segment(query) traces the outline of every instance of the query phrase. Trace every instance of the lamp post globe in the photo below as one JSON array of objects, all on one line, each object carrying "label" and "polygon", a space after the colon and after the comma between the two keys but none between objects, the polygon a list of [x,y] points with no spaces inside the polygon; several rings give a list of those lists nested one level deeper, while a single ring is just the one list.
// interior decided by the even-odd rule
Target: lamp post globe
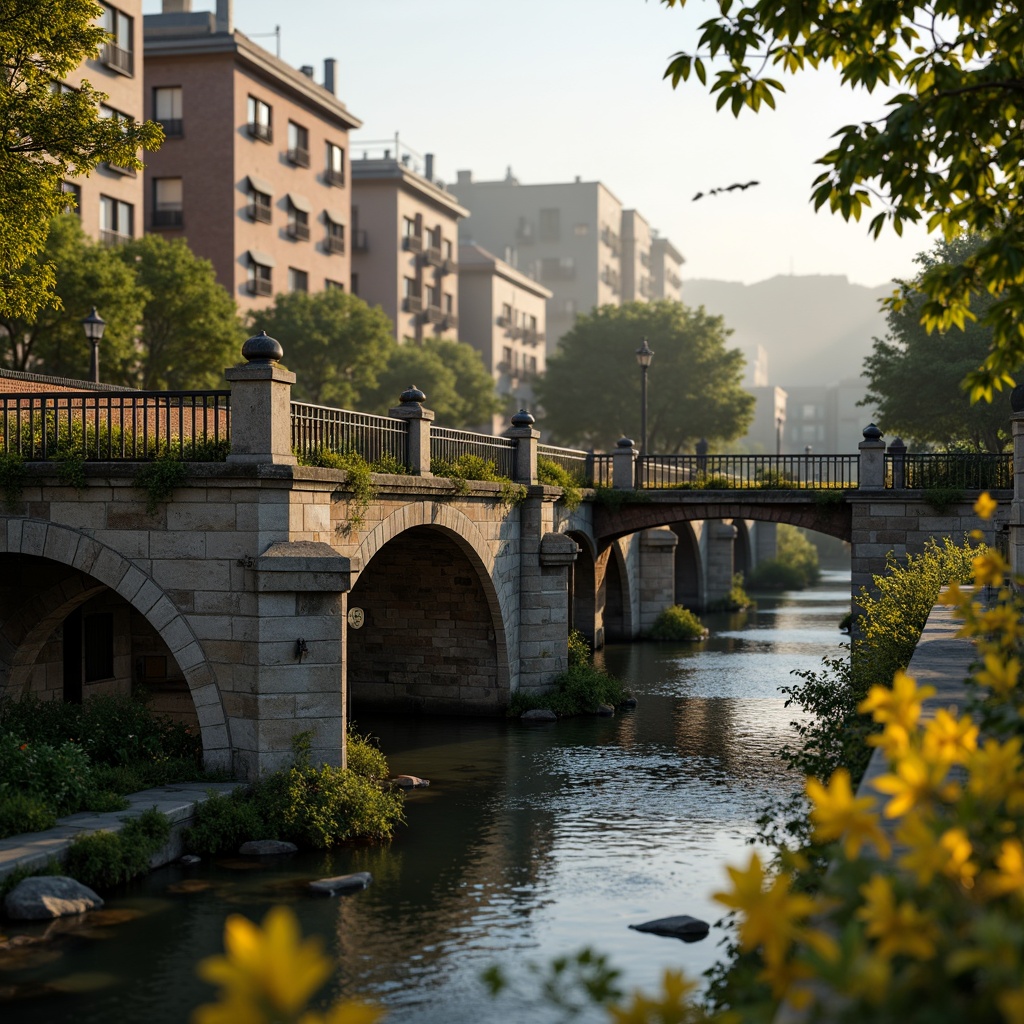
[{"label": "lamp post globe", "polygon": [[641,441],[640,456],[646,455],[648,444],[647,415],[647,377],[654,353],[650,347],[645,336],[640,346],[636,351],[637,362],[641,368]]},{"label": "lamp post globe", "polygon": [[89,315],[82,320],[83,329],[87,338],[91,343],[92,347],[90,367],[90,380],[99,384],[99,343],[103,336],[106,325],[106,321],[99,315],[94,305]]}]

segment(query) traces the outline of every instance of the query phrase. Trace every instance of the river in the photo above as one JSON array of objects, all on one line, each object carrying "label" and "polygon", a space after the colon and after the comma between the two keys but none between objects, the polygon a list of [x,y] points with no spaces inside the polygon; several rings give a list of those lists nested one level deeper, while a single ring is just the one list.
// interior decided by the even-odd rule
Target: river
[{"label": "river", "polygon": [[[627,680],[640,702],[634,712],[539,725],[487,720],[366,718],[357,726],[378,736],[394,770],[429,778],[431,787],[409,794],[407,823],[390,847],[298,855],[268,866],[230,857],[192,869],[168,865],[109,898],[106,909],[79,922],[57,924],[61,937],[14,960],[0,960],[0,1018],[7,1024],[182,1024],[211,991],[193,975],[197,959],[220,950],[224,918],[231,911],[259,919],[274,902],[293,905],[305,931],[322,934],[340,966],[324,997],[359,996],[386,1004],[389,1024],[472,1024],[557,1019],[531,1002],[537,985],[528,967],[590,945],[623,970],[625,986],[655,987],[665,967],[681,967],[696,977],[719,958],[724,931],[716,925],[707,939],[691,944],[635,932],[627,925],[667,915],[690,914],[714,924],[721,914],[710,896],[724,881],[724,864],[745,859],[755,820],[773,796],[793,786],[774,753],[788,737],[791,716],[778,692],[794,669],[806,669],[839,652],[838,622],[849,607],[849,574],[831,572],[812,590],[764,599],[749,613],[703,617],[713,633],[706,643],[611,645],[598,656],[608,670]],[[311,899],[302,888],[311,877],[370,870],[375,882],[365,892],[334,899]],[[513,989],[492,1002],[479,980],[482,971],[500,963],[513,982]]]}]

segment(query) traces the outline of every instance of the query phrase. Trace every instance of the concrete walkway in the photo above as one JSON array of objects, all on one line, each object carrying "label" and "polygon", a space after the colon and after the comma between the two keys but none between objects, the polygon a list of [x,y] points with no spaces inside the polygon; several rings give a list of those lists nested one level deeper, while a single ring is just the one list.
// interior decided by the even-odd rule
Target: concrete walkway
[{"label": "concrete walkway", "polygon": [[218,783],[199,782],[170,785],[148,789],[128,796],[129,807],[121,811],[105,813],[82,812],[59,819],[55,827],[45,831],[0,839],[0,880],[17,869],[40,870],[52,860],[63,861],[71,844],[76,837],[102,831],[116,832],[123,828],[124,820],[138,817],[153,807],[168,817],[172,825],[172,834],[168,844],[151,858],[151,867],[155,868],[176,859],[182,852],[181,834],[193,818],[196,805],[205,801],[210,793],[225,795],[242,785],[236,782]]}]

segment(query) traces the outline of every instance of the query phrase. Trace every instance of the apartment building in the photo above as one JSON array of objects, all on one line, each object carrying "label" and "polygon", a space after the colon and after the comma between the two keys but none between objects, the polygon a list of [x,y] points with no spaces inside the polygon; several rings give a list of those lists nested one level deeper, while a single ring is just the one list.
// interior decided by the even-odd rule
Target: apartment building
[{"label": "apartment building", "polygon": [[362,124],[336,96],[336,61],[325,60],[322,83],[315,81],[313,67],[293,68],[234,29],[232,0],[217,0],[215,12],[191,10],[191,0],[163,0],[162,13],[144,17],[146,116],[163,123],[167,138],[161,149],[148,157],[145,178],[145,229],[185,238],[193,251],[212,261],[218,278],[245,310],[266,306],[277,293],[349,287],[351,271],[351,195],[348,168],[349,132]]},{"label": "apartment building", "polygon": [[466,243],[459,246],[459,339],[473,346],[494,378],[497,392],[504,399],[504,408],[487,428],[496,435],[508,427],[510,417],[521,408],[534,411],[533,383],[546,369],[546,308],[552,292],[478,245]]},{"label": "apartment building", "polygon": [[622,204],[602,182],[577,180],[570,183],[523,185],[509,172],[502,181],[474,182],[471,171],[459,171],[452,191],[471,213],[471,219],[461,227],[463,242],[476,244],[500,256],[504,261],[551,290],[547,313],[547,350],[553,350],[558,339],[573,325],[576,315],[606,304],[620,305],[622,298]]},{"label": "apartment building", "polygon": [[351,161],[353,246],[352,291],[371,305],[379,305],[393,321],[396,341],[421,344],[429,338],[459,339],[459,290],[458,253],[459,221],[470,213],[442,184],[434,180],[432,155],[420,156],[396,140],[385,143],[356,143],[357,152]]},{"label": "apartment building", "polygon": [[680,275],[684,257],[667,238],[658,236],[654,231],[650,246],[650,276],[651,297],[655,299],[668,299],[680,301],[682,280]]},{"label": "apartment building", "polygon": [[646,219],[635,210],[623,210],[621,235],[622,241],[621,270],[622,276],[622,302],[644,301],[650,301],[654,296],[651,277],[652,253],[651,255],[652,231]]},{"label": "apartment building", "polygon": [[[102,3],[99,23],[112,37],[101,49],[97,57],[85,61],[61,84],[64,89],[76,89],[84,79],[108,97],[99,110],[103,117],[140,121],[144,119],[143,63],[142,58],[143,24],[141,0],[118,0],[117,4]],[[64,190],[75,197],[75,208],[86,234],[107,244],[118,244],[140,235],[144,232],[143,215],[144,178],[140,172],[110,164],[102,164],[88,175],[64,182]]]}]

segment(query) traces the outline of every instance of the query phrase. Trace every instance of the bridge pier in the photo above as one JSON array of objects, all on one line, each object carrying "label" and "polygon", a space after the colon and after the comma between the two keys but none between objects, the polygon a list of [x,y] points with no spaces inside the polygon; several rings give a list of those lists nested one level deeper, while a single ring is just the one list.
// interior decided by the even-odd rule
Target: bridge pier
[{"label": "bridge pier", "polygon": [[639,574],[640,614],[639,629],[642,636],[649,633],[660,613],[666,608],[675,604],[676,549],[678,542],[676,534],[667,527],[644,530],[640,538]]}]

